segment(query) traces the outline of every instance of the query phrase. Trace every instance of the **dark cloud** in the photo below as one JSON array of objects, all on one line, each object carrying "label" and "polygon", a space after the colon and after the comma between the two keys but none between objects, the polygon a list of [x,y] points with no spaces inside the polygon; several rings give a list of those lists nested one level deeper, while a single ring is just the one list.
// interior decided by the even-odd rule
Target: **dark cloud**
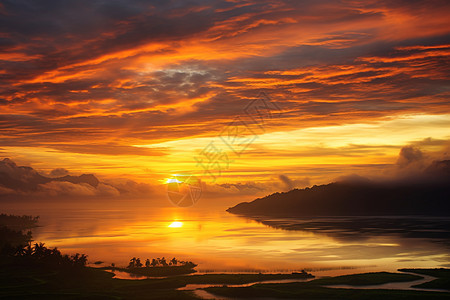
[{"label": "dark cloud", "polygon": [[13,53],[17,47],[27,46],[22,53],[26,56],[25,61],[0,61],[0,66],[8,72],[1,75],[3,81],[15,81],[23,79],[30,79],[45,72],[119,51],[135,48],[150,42],[167,41],[174,41],[185,38],[206,30],[212,26],[214,22],[212,15],[187,9],[187,13],[173,16],[169,15],[172,9],[184,9],[178,5],[168,5],[161,2],[121,1],[106,2],[102,1],[49,1],[37,3],[30,1],[4,1],[4,12],[0,17],[0,26],[7,35],[2,44],[4,53]]},{"label": "dark cloud", "polygon": [[285,184],[287,190],[289,190],[293,189],[294,186],[292,180],[288,179],[290,178],[284,175],[279,175],[279,179]]},{"label": "dark cloud", "polygon": [[68,171],[64,169],[55,169],[51,171],[52,178],[41,175],[34,168],[23,166],[19,166],[12,160],[5,158],[0,163],[0,199],[6,196],[23,196],[46,197],[50,197],[71,196],[69,197],[84,196],[100,197],[111,196],[120,196],[120,191],[112,185],[101,182],[92,174],[83,174],[79,176],[70,176]]},{"label": "dark cloud", "polygon": [[413,164],[422,164],[425,158],[424,155],[421,150],[415,147],[411,146],[404,146],[400,151],[398,161],[397,159],[397,164],[400,168],[404,168],[412,165]]},{"label": "dark cloud", "polygon": [[353,174],[349,175],[346,175],[338,177],[335,181],[338,182],[346,183],[359,184],[369,183],[371,182],[368,178],[361,176],[357,174]]},{"label": "dark cloud", "polygon": [[63,168],[56,168],[51,171],[49,175],[52,177],[58,177],[65,176],[69,174],[69,171]]},{"label": "dark cloud", "polygon": [[284,189],[288,191],[293,189],[296,188],[305,187],[310,185],[310,181],[309,178],[307,178],[292,180],[287,176],[283,174],[282,174],[278,176],[279,180],[283,183],[284,187]]}]

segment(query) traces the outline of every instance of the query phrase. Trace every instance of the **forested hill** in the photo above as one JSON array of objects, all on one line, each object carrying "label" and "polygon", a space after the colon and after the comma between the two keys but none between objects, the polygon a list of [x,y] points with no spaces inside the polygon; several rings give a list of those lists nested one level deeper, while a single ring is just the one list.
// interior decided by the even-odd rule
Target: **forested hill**
[{"label": "forested hill", "polygon": [[[282,193],[275,193],[253,201],[241,203],[227,210],[229,213],[251,216],[301,217],[310,216],[344,216],[367,215],[417,215],[450,216],[450,182],[445,174],[440,174],[439,178],[434,177],[430,180],[419,179],[408,181],[384,182],[359,181],[349,182],[338,182],[302,189],[296,189]],[[448,167],[448,160],[443,163]]]}]

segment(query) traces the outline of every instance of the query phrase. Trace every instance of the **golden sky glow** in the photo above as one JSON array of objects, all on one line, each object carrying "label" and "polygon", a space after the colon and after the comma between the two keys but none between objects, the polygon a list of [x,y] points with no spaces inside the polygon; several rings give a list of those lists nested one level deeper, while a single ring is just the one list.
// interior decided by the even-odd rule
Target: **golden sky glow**
[{"label": "golden sky glow", "polygon": [[[408,144],[418,145],[426,151],[437,152],[447,145],[450,138],[449,69],[449,1],[268,1],[198,1],[188,2],[118,1],[96,5],[91,2],[80,5],[76,2],[57,5],[6,2],[0,4],[1,38],[0,70],[0,153],[22,165],[28,165],[44,173],[56,168],[66,168],[75,174],[94,173],[103,180],[129,178],[139,183],[160,185],[175,172],[187,172],[201,176],[220,192],[231,184],[238,187],[276,181],[280,174],[285,174],[300,186],[327,182],[339,176],[354,173],[382,175],[396,161],[400,148]],[[228,166],[213,180],[206,175],[195,159],[211,142],[220,143],[219,135],[263,91],[281,110],[275,117],[265,120],[263,129],[240,156],[234,156]],[[272,190],[282,189],[275,185]]]}]

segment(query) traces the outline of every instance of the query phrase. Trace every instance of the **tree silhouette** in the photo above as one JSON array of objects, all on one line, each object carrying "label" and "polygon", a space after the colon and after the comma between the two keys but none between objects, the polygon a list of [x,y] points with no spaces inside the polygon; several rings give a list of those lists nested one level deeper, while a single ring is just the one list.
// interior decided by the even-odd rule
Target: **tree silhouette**
[{"label": "tree silhouette", "polygon": [[[86,265],[87,261],[87,256],[85,254],[81,254],[77,253],[71,257],[72,259],[72,263],[76,266],[82,266]],[[54,250],[58,251],[57,250],[56,247]]]},{"label": "tree silhouette", "polygon": [[140,260],[140,258],[137,258],[135,264],[136,267],[139,268],[143,266]]},{"label": "tree silhouette", "polygon": [[134,257],[131,259],[130,260],[128,267],[129,268],[134,268],[136,265],[136,258]]},{"label": "tree silhouette", "polygon": [[165,258],[163,257],[160,262],[162,266],[168,266],[168,265]]},{"label": "tree silhouette", "polygon": [[173,265],[177,265],[178,262],[176,258],[175,257],[171,260],[171,264]]},{"label": "tree silhouette", "polygon": [[60,251],[56,248],[51,249],[46,247],[44,243],[36,243],[32,246],[30,242],[29,244],[19,249],[15,252],[14,256],[21,259],[26,259],[28,263],[43,263],[50,266],[59,266],[84,267],[87,263],[87,256],[84,254],[75,253],[77,254],[70,256],[66,255],[62,255]]},{"label": "tree silhouette", "polygon": [[152,259],[151,266],[155,267],[158,263],[156,259]]}]

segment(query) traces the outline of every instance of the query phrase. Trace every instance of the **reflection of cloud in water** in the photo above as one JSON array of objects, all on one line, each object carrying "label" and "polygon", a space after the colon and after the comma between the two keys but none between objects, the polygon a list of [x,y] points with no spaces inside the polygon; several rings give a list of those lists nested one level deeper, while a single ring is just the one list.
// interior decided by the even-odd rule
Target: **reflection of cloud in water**
[{"label": "reflection of cloud in water", "polygon": [[323,255],[323,249],[316,249],[292,248],[291,250],[307,255],[308,254],[315,255],[317,260],[335,258],[335,260],[346,260],[350,257],[354,260],[367,260],[385,258],[397,263],[409,263],[414,266],[421,262],[425,264],[434,261],[445,263],[449,261],[450,257],[441,247],[450,248],[450,218],[431,217],[334,217],[332,218],[300,219],[275,219],[269,220],[257,219],[257,221],[272,228],[284,230],[291,232],[308,232],[312,234],[326,236],[334,240],[339,244],[329,248],[331,254]]},{"label": "reflection of cloud in water", "polygon": [[289,230],[295,230],[308,231],[316,233],[328,235],[336,239],[348,241],[363,241],[371,239],[374,236],[397,236],[407,238],[414,238],[429,239],[435,242],[443,243],[450,246],[450,219],[437,217],[343,217],[336,217],[332,218],[318,218],[313,220],[301,219],[268,220],[256,219],[257,221],[274,228]]}]

